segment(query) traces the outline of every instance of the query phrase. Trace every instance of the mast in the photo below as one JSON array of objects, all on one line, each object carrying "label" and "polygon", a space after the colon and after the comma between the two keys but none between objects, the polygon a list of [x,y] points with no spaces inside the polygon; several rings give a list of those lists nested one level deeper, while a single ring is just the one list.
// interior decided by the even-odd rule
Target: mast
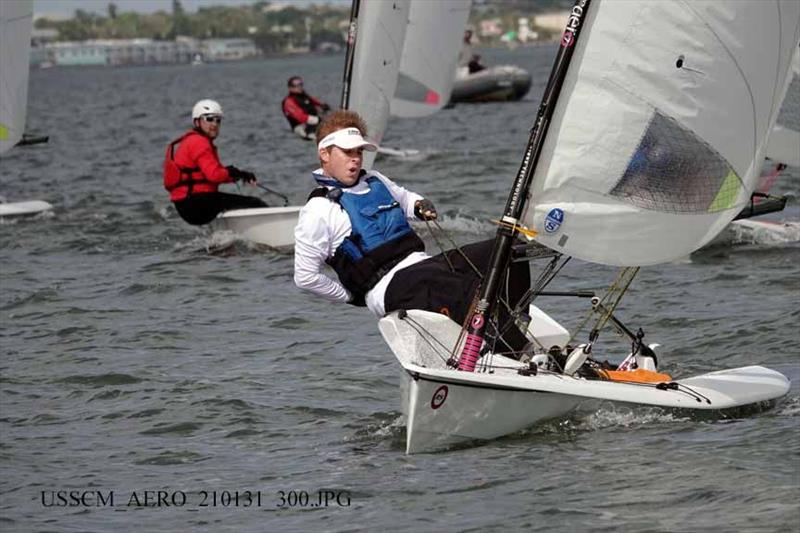
[{"label": "mast", "polygon": [[360,4],[360,0],[353,0],[351,7],[350,23],[348,28],[347,47],[343,80],[341,103],[340,107],[343,109],[349,109],[350,91],[350,87],[354,60],[356,45],[356,40],[358,25],[358,16]]},{"label": "mast", "polygon": [[570,13],[561,42],[520,167],[511,190],[500,225],[497,231],[488,271],[484,277],[476,307],[469,319],[465,344],[458,361],[458,370],[472,372],[480,355],[480,351],[486,331],[487,322],[494,310],[501,281],[506,270],[516,230],[526,202],[534,173],[544,144],[544,140],[570,63],[579,32],[591,0],[576,0]]}]

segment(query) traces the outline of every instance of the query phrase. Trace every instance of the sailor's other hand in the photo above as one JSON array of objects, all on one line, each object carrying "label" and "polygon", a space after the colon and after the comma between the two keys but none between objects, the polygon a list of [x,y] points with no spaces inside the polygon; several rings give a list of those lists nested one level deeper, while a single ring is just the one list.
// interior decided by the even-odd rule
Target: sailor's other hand
[{"label": "sailor's other hand", "polygon": [[241,171],[242,176],[241,179],[244,183],[249,184],[254,184],[258,181],[254,173],[247,171]]},{"label": "sailor's other hand", "polygon": [[323,103],[321,106],[321,109],[323,113],[325,113],[329,112],[331,108],[330,107],[327,103]]},{"label": "sailor's other hand", "polygon": [[432,220],[437,219],[437,212],[435,207],[431,201],[427,199],[422,199],[415,202],[414,207],[414,213],[417,218],[421,220]]},{"label": "sailor's other hand", "polygon": [[254,183],[257,181],[255,175],[251,172],[245,171],[231,165],[226,167],[228,171],[230,177],[235,181],[243,181],[246,183]]},{"label": "sailor's other hand", "polygon": [[315,115],[309,115],[307,119],[306,120],[306,124],[311,125],[317,125],[319,122],[319,117]]},{"label": "sailor's other hand", "polygon": [[230,165],[225,167],[230,177],[233,181],[237,181],[242,178],[241,177],[243,171],[232,165]]}]

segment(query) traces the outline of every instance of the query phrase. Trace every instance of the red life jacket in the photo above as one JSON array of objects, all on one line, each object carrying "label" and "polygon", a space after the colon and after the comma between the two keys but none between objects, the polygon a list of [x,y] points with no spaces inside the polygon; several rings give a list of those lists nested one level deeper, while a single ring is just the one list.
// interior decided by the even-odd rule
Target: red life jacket
[{"label": "red life jacket", "polygon": [[[194,131],[191,131],[172,141],[168,146],[166,150],[163,168],[163,179],[165,189],[170,192],[170,198],[173,202],[182,200],[192,195],[195,185],[202,184],[207,186],[201,188],[206,191],[210,184],[216,191],[216,184],[207,179],[199,167],[193,167],[189,168],[180,166],[175,162],[174,158],[176,146],[180,144],[183,140],[192,135],[200,135]],[[185,186],[185,189],[178,189]]]},{"label": "red life jacket", "polygon": [[319,101],[304,92],[300,94],[289,93],[282,101],[282,110],[292,129],[299,124],[305,123],[306,119],[311,115],[318,116],[317,106],[322,105]]}]

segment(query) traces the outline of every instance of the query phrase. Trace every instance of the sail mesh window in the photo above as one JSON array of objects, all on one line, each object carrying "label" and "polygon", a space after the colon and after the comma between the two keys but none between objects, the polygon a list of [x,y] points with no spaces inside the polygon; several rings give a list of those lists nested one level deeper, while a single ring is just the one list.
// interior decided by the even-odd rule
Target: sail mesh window
[{"label": "sail mesh window", "polygon": [[656,112],[650,122],[641,141],[629,161],[624,174],[609,193],[644,209],[673,213],[706,213],[724,210],[734,206],[742,182],[724,158],[709,145],[695,134],[668,117]]}]

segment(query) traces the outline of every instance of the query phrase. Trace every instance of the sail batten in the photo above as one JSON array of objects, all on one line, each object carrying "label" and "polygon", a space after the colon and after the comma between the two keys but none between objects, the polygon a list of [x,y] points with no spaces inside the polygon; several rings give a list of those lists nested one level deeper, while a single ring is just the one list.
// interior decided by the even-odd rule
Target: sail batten
[{"label": "sail batten", "polygon": [[[601,0],[590,13],[563,88],[535,174],[525,224],[539,232],[538,240],[553,249],[588,261],[623,266],[656,264],[685,256],[720,232],[747,202],[759,176],[768,135],[772,130],[789,81],[789,67],[800,30],[800,3],[791,0],[727,2],[723,0],[650,2]],[[586,210],[585,206],[596,202],[600,208]]]}]

